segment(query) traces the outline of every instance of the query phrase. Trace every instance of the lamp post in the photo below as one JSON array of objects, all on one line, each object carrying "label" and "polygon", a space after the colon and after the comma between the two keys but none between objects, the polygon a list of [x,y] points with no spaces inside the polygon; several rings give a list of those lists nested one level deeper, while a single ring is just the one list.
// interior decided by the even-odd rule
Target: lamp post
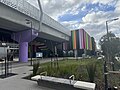
[{"label": "lamp post", "polygon": [[32,31],[33,25],[32,21],[28,20],[30,19],[24,19],[26,20],[26,24],[30,24],[31,28],[30,26],[31,30],[31,39],[30,48],[30,52],[31,64],[30,64],[32,67],[32,50],[33,52],[32,47]]},{"label": "lamp post", "polygon": [[[110,39],[109,41],[109,35],[108,26],[108,22],[110,22],[118,20],[120,18],[114,18],[116,19],[111,19],[106,21],[106,25],[107,35],[107,41],[109,44]],[[109,47],[107,47],[107,58],[109,62]]]},{"label": "lamp post", "polygon": [[107,36],[108,42],[109,40],[109,36],[108,33],[109,35],[108,28],[108,22],[110,22],[118,20],[120,18],[116,18],[114,19],[108,20],[107,19],[106,24]]},{"label": "lamp post", "polygon": [[[108,90],[108,86],[107,75],[108,74],[107,67],[107,63],[105,59],[104,68],[104,73],[105,85],[105,90]],[[109,42],[109,35],[108,26],[108,22],[110,22],[118,20],[120,18],[114,18],[116,19],[107,20],[106,23],[107,36],[107,42]],[[109,62],[109,47],[107,45],[107,59]]]}]

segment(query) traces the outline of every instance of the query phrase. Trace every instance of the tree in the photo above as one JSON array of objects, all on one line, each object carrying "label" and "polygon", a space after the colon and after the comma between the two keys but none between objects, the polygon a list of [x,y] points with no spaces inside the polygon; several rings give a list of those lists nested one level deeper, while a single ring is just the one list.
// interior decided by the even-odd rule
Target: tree
[{"label": "tree", "polygon": [[[115,63],[115,55],[119,53],[120,51],[120,38],[116,37],[115,34],[110,32],[109,34],[108,32],[108,38],[107,35],[103,35],[100,40],[99,43],[103,52],[103,53],[106,57],[108,61],[109,59],[109,62],[111,62]],[[108,39],[109,36],[109,41]],[[113,69],[114,71],[114,66]]]},{"label": "tree", "polygon": [[92,41],[92,53],[91,51],[92,55],[95,55],[96,45],[96,43],[93,37],[91,37]]}]

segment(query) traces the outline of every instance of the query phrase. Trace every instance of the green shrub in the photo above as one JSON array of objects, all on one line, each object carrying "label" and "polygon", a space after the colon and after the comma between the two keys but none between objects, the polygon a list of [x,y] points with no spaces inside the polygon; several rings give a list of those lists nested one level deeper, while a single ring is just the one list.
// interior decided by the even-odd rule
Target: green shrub
[{"label": "green shrub", "polygon": [[92,59],[82,59],[75,61],[77,60],[63,60],[59,61],[59,68],[55,67],[57,66],[52,66],[51,68],[51,62],[47,62],[47,63],[40,64],[40,69],[39,67],[39,63],[34,64],[33,67],[33,75],[35,75],[45,71],[47,71],[47,75],[50,76],[62,78],[67,78],[68,80],[69,76],[74,75],[75,75],[75,80],[86,81],[95,82],[97,87],[97,90],[103,90],[104,84],[103,69],[103,61],[99,61],[94,58],[90,58]]},{"label": "green shrub", "polygon": [[[94,58],[90,58],[92,59],[88,59],[76,60],[78,61],[74,60],[65,60],[59,61],[59,68],[55,67],[51,67],[51,63],[49,62],[50,63],[46,63],[39,65],[42,67],[40,68],[39,69],[39,73],[46,71],[47,71],[48,76],[52,76],[62,78],[67,78],[68,80],[69,76],[74,75],[75,75],[75,79],[77,80],[88,81],[92,82],[96,81],[94,79],[98,78],[101,79],[102,71],[101,66],[102,68],[101,62],[99,62]],[[99,74],[95,74],[95,72],[97,73]]]},{"label": "green shrub", "polygon": [[90,82],[94,82],[96,69],[96,63],[89,63],[86,67],[89,78]]}]

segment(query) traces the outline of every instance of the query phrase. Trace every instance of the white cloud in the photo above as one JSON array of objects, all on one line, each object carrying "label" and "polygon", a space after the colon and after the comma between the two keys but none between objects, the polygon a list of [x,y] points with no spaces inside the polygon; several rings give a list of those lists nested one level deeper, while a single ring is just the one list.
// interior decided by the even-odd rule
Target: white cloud
[{"label": "white cloud", "polygon": [[86,7],[87,6],[83,6],[81,10],[84,11],[85,11]]},{"label": "white cloud", "polygon": [[80,10],[79,7],[81,5],[78,4],[72,8],[69,9],[70,13],[69,11],[69,14],[76,15],[78,14]]},{"label": "white cloud", "polygon": [[112,2],[115,0],[88,0],[91,1],[93,3],[97,3],[106,4],[110,5],[114,3]]},{"label": "white cloud", "polygon": [[60,23],[71,30],[78,29],[78,28],[80,24],[78,21],[65,21]]},{"label": "white cloud", "polygon": [[[68,10],[70,12],[68,13],[75,15],[79,13],[79,6],[84,3],[87,3],[85,2],[89,0],[41,0],[41,4],[44,12],[46,13],[56,20],[58,20],[58,17],[64,15],[66,13],[67,13]],[[37,0],[26,0],[29,2],[33,5],[37,7],[38,7]]]},{"label": "white cloud", "polygon": [[[69,13],[74,15],[79,13],[78,8],[81,3],[82,0],[56,0],[51,0],[49,3],[43,6],[44,12],[45,12],[50,15],[50,16],[56,20],[58,20],[58,17],[63,15],[68,12],[66,11],[69,11]],[[53,3],[52,1],[53,1],[55,2]]]},{"label": "white cloud", "polygon": [[[66,11],[71,11],[68,13],[75,15],[79,13],[79,10],[85,10],[86,6],[82,6],[82,8],[79,8],[79,6],[80,6],[87,3],[99,3],[97,2],[104,4],[113,4],[113,1],[115,0],[41,0],[41,4],[44,12],[46,13],[56,20],[58,20],[58,17],[64,15],[66,13],[68,12]],[[37,7],[38,7],[38,5],[37,0],[25,0],[31,3],[33,5]],[[118,5],[117,3],[116,7],[120,7],[119,3]],[[117,8],[116,11],[120,9],[120,8]],[[119,0],[118,2],[120,2]]]},{"label": "white cloud", "polygon": [[118,1],[115,6],[115,11],[116,13],[120,13],[120,0],[118,0]]},{"label": "white cloud", "polygon": [[[108,20],[110,20],[120,16],[120,14],[115,12],[108,12],[101,11],[97,12],[93,12],[89,14],[88,14],[84,17],[82,19],[84,23],[79,26],[83,28],[92,36],[95,37],[95,38],[97,42],[97,46],[100,38],[101,37],[105,34],[106,34],[106,29],[105,22]],[[109,31],[113,32],[114,33],[118,35],[116,36],[120,35],[117,33],[120,33],[119,29],[120,31],[119,22],[120,24],[120,20],[119,20],[117,21],[108,22]]]}]

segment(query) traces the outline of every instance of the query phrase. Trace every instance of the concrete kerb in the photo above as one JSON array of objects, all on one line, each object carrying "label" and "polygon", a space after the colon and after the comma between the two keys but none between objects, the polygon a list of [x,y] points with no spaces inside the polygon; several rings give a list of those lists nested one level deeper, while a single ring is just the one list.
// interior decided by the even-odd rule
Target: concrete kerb
[{"label": "concrete kerb", "polygon": [[[76,79],[74,82],[73,80],[71,84],[71,80],[67,79],[53,77],[47,76],[43,76],[37,75],[31,78],[31,79],[35,81],[37,81],[38,85],[41,85],[46,86],[47,85],[48,86],[49,85],[51,89],[51,85],[53,88],[53,86],[57,88],[57,89],[58,90],[58,88],[61,88],[62,86],[62,90],[79,90],[77,89],[81,90],[85,90],[83,89],[88,90],[95,90],[95,83],[92,83],[80,81],[76,81]],[[68,88],[72,88],[73,89],[68,89]]]}]

